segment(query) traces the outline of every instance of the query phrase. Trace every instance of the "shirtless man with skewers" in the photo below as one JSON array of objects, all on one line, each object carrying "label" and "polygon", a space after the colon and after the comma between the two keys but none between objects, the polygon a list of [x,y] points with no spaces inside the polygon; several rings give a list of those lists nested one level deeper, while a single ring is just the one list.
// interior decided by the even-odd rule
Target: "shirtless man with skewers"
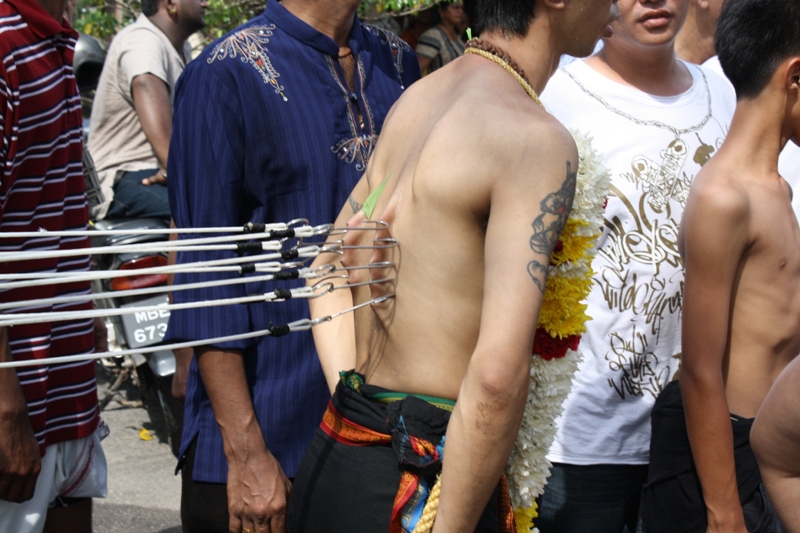
[{"label": "shirtless man with skewers", "polygon": [[[318,430],[295,480],[289,511],[289,531],[388,531],[400,475],[391,446],[352,446],[339,429],[359,427],[360,435],[386,432],[385,419],[395,415],[414,438],[441,440],[446,429],[440,501],[433,531],[472,531],[479,522],[497,531],[497,498],[503,500],[503,491],[497,488],[521,422],[530,379],[531,350],[550,256],[571,209],[579,157],[569,132],[542,108],[537,97],[564,54],[586,57],[617,14],[614,0],[476,0],[465,4],[479,38],[468,45],[484,54],[467,54],[409,88],[392,110],[366,172],[335,224],[361,228],[369,220],[389,223],[378,235],[396,239],[400,246],[366,250],[347,250],[342,260],[326,255],[314,264],[356,265],[392,261],[395,269],[351,270],[350,284],[390,277],[396,281],[337,291],[312,303],[312,319],[388,294],[394,297],[314,329],[314,335],[323,369],[334,396],[324,419],[337,430]],[[353,230],[343,239],[346,245],[372,244],[373,233]],[[383,403],[377,399],[399,396],[404,402]],[[423,426],[422,435],[413,435],[415,422]]]}]

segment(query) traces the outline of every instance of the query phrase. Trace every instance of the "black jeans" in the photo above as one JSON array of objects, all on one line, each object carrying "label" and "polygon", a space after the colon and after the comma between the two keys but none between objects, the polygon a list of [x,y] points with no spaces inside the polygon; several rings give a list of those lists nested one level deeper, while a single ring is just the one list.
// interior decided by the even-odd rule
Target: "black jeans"
[{"label": "black jeans", "polygon": [[544,493],[539,500],[539,517],[534,520],[534,525],[544,533],[622,533],[626,529],[631,533],[636,532],[640,499],[642,487],[647,478],[648,465],[623,465],[607,464],[582,466],[556,463],[552,468]]},{"label": "black jeans", "polygon": [[182,479],[181,502],[181,520],[184,533],[228,533],[229,518],[227,498],[227,485],[219,483],[197,482],[192,479],[192,473],[196,453],[197,439],[195,439],[187,450],[181,472]]}]

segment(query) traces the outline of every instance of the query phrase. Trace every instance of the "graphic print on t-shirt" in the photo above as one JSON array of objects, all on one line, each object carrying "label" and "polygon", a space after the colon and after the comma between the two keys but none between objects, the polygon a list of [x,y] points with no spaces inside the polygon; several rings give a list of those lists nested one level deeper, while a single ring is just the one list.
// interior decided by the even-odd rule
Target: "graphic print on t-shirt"
[{"label": "graphic print on t-shirt", "polygon": [[[684,172],[684,165],[689,154],[688,144],[680,138],[675,138],[660,152],[661,160],[657,162],[642,154],[632,159],[630,172],[622,173],[621,178],[634,185],[639,202],[628,198],[623,190],[612,184],[612,194],[623,203],[633,224],[624,224],[618,215],[604,222],[609,233],[606,245],[598,252],[605,260],[605,266],[595,279],[610,310],[631,314],[643,319],[645,327],[611,333],[609,348],[604,356],[612,373],[607,381],[620,397],[651,395],[654,399],[677,372],[680,354],[672,354],[671,361],[663,361],[648,347],[657,345],[663,319],[681,312],[683,285],[678,239],[680,219],[693,177]],[[705,142],[696,134],[700,145],[691,159],[701,167],[717,149]],[[643,279],[635,272],[642,269],[631,268],[633,263],[647,265],[652,273]],[[722,141],[720,137],[715,143],[718,147]],[[681,207],[673,211],[674,203]]]},{"label": "graphic print on t-shirt", "polygon": [[587,314],[592,317],[579,346],[584,355],[563,411],[548,459],[565,464],[648,464],[650,443],[650,414],[655,398],[680,368],[683,271],[678,249],[678,232],[689,187],[698,172],[718,150],[727,132],[737,102],[726,80],[695,65],[679,62],[692,76],[692,87],[679,95],[665,96],[649,94],[605,76],[580,59],[555,73],[540,97],[551,114],[569,128],[586,132],[612,175],[612,193],[608,199],[598,253],[591,265],[594,283],[587,301]]}]

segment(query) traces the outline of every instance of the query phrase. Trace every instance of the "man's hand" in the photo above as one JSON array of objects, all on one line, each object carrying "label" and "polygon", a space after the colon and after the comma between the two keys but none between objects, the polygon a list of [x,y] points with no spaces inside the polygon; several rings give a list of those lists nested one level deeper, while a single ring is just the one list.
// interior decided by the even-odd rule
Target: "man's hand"
[{"label": "man's hand", "polygon": [[230,516],[229,529],[230,533],[240,533],[247,530],[257,533],[284,533],[286,529],[286,515],[291,485],[274,456],[268,450],[264,449],[240,460],[229,461],[229,471],[227,484],[229,512]]},{"label": "man's hand", "polygon": [[159,169],[159,171],[154,175],[148,178],[143,179],[142,182],[143,185],[148,186],[155,184],[159,184],[166,185],[167,181],[167,177],[166,173],[163,169]]},{"label": "man's hand", "polygon": [[[0,369],[0,499],[16,503],[27,501],[33,497],[37,478],[40,470],[40,454],[36,439],[28,419],[27,406],[14,369]],[[7,362],[12,360],[7,340],[5,328],[0,328],[0,362]]]},{"label": "man's hand", "polygon": [[727,525],[723,525],[718,523],[712,523],[712,518],[709,514],[709,524],[707,529],[707,533],[749,533],[745,525],[744,519],[741,511],[740,510],[738,519],[735,523],[731,523]]},{"label": "man's hand", "polygon": [[200,347],[195,350],[199,370],[220,429],[229,470],[227,483],[228,505],[230,517],[229,528],[230,533],[285,533],[287,504],[291,486],[275,457],[269,452],[255,412],[246,379],[243,356],[239,351],[223,351],[209,347]]},{"label": "man's hand", "polygon": [[24,406],[3,406],[3,411],[0,415],[0,500],[19,503],[29,500],[33,497],[37,479],[40,469],[40,457],[39,448],[27,415],[27,410]]}]

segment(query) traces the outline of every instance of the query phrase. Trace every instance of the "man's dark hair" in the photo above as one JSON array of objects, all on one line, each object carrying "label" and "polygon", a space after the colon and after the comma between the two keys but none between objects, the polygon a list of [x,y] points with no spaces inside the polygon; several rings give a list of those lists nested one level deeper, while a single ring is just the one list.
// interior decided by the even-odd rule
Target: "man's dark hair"
[{"label": "man's dark hair", "polygon": [[141,7],[142,13],[146,16],[152,16],[156,14],[158,10],[161,0],[141,0]]},{"label": "man's dark hair", "polygon": [[717,26],[715,47],[722,69],[733,85],[738,99],[756,97],[766,87],[780,63],[791,56],[800,54],[800,0],[725,0]]},{"label": "man's dark hair", "polygon": [[535,0],[465,0],[464,5],[474,34],[478,36],[485,31],[497,31],[509,37],[514,36],[522,37],[526,35],[534,15],[534,8]]}]

